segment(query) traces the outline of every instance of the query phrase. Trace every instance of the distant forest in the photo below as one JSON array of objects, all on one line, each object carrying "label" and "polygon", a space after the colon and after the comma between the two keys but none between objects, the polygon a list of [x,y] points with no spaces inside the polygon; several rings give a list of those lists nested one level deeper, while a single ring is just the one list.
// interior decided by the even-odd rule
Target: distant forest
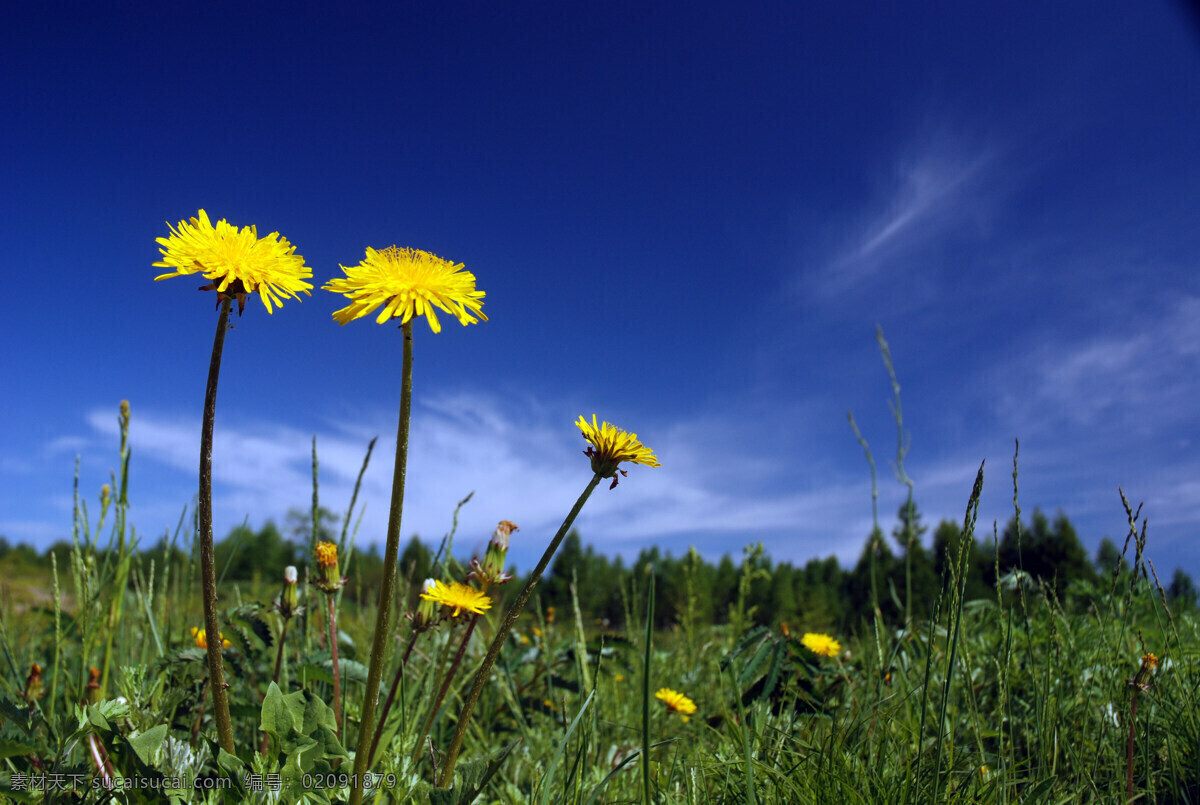
[{"label": "distant forest", "polygon": [[[781,625],[847,633],[878,608],[886,621],[898,624],[929,616],[949,571],[948,560],[960,556],[961,526],[944,519],[925,540],[928,530],[915,503],[902,505],[889,537],[880,528],[868,536],[855,566],[844,569],[833,556],[802,564],[774,563],[758,544],[747,547],[739,557],[725,555],[714,565],[692,551],[678,557],[645,547],[631,564],[599,553],[574,531],[567,536],[535,596],[542,611],[573,612],[572,580],[580,580],[575,592],[585,624],[621,628],[645,590],[648,569],[654,568],[657,626],[667,629],[680,622]],[[997,539],[973,540],[965,548],[967,600],[1019,594],[1022,589],[1054,597],[1062,607],[1082,609],[1132,572],[1136,540],[1119,547],[1106,537],[1090,559],[1068,517],[1060,512],[1052,520],[1037,509],[1026,522],[1009,521]],[[216,545],[216,569],[225,582],[271,587],[282,577],[284,567],[293,563],[305,571],[314,534],[310,512],[292,511],[282,530],[271,521],[256,531],[242,525]],[[383,568],[378,545],[354,553],[343,569],[352,578],[345,592],[350,599],[373,600]],[[14,546],[0,535],[0,562],[9,569],[46,567],[52,551],[61,569],[69,567],[70,542],[58,542],[42,554],[24,544]],[[438,573],[434,548],[414,536],[402,551],[399,561],[402,576],[416,582]],[[1196,607],[1198,591],[1190,575],[1178,568],[1169,579],[1152,579],[1173,607]],[[187,563],[190,555],[178,537],[142,550],[143,569],[154,559],[160,569],[169,554],[174,562]],[[321,508],[318,515],[318,538],[338,542],[338,516]],[[470,556],[447,562],[449,576],[463,578]],[[520,588],[520,577],[502,589],[507,595]]]}]

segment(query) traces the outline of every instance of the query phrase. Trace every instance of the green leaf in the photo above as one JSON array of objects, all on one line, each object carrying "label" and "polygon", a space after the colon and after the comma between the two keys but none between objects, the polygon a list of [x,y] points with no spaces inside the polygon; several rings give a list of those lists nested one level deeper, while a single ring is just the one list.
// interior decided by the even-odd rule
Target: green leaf
[{"label": "green leaf", "polygon": [[281,690],[275,682],[271,682],[263,703],[260,723],[262,730],[275,737],[288,733],[292,730],[294,722]]},{"label": "green leaf", "polygon": [[753,656],[743,669],[738,678],[738,683],[739,687],[743,688],[758,677],[775,644],[769,640],[764,640],[760,645]]},{"label": "green leaf", "polygon": [[[368,670],[367,666],[359,662],[340,658],[339,663],[340,672],[342,681],[352,681],[364,684],[367,680]],[[328,675],[330,683],[332,680],[332,659],[322,662],[322,667]]]},{"label": "green leaf", "polygon": [[758,626],[746,633],[738,642],[734,647],[721,661],[720,666],[721,671],[727,670],[731,662],[739,655],[751,645],[762,637],[768,631],[766,626]]},{"label": "green leaf", "polygon": [[17,756],[36,754],[37,750],[35,747],[20,742],[9,740],[0,740],[0,759]]},{"label": "green leaf", "polygon": [[783,665],[783,661],[787,653],[787,647],[785,643],[781,642],[776,642],[773,652],[771,662],[760,698],[768,698],[774,691],[780,679]]},{"label": "green leaf", "polygon": [[168,725],[161,724],[134,737],[129,738],[128,742],[142,762],[149,766],[154,764],[158,751],[168,732]]}]

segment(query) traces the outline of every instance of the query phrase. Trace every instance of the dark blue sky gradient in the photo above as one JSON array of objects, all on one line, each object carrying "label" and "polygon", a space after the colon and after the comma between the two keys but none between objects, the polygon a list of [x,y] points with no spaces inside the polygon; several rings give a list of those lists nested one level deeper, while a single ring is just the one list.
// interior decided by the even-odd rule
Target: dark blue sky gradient
[{"label": "dark blue sky gradient", "polygon": [[[573,418],[594,412],[640,434],[662,459],[588,505],[579,527],[601,550],[631,554],[650,543],[679,554],[693,543],[711,557],[760,539],[777,560],[857,556],[871,523],[867,467],[844,418],[852,408],[880,463],[881,515],[889,531],[903,493],[885,463],[896,451],[887,380],[872,335],[878,322],[893,348],[912,445],[906,464],[927,521],[961,517],[978,462],[989,461],[980,526],[1011,516],[1012,439],[1022,439],[1022,508],[1065,509],[1092,550],[1102,536],[1125,536],[1117,485],[1145,505],[1159,573],[1180,565],[1200,576],[1200,413],[1194,404],[1200,384],[1199,36],[1183,7],[1154,1],[1134,9],[1120,3],[906,4],[418,4],[411,8],[173,7],[159,4],[33,5],[3,12],[0,41],[3,164],[0,251],[9,279],[3,373],[12,381],[0,430],[0,534],[41,545],[69,536],[72,462],[82,454],[81,487],[92,498],[114,463],[116,403],[133,404],[132,522],[151,540],[173,525],[194,491],[199,416],[215,311],[190,277],[155,283],[156,237],[197,210],[289,237],[322,283],[362,257],[365,246],[410,245],[462,262],[477,275],[490,321],[465,329],[447,320],[437,337],[418,326],[413,459],[404,531],[440,538],[456,500],[475,488],[461,530],[468,550],[502,517],[523,525],[513,556],[528,563],[588,479]],[[399,333],[363,320],[339,329],[329,317],[341,298],[319,291],[269,317],[255,298],[228,341],[217,413],[217,532],[306,505],[309,439],[318,434],[325,503],[342,511],[368,439],[382,436],[366,487],[362,540],[382,541],[399,384]]]}]

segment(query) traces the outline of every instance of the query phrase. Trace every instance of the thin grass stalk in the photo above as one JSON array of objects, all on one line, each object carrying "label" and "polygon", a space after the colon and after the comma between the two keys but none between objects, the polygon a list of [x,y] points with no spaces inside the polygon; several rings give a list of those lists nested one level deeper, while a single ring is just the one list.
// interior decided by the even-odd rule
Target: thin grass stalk
[{"label": "thin grass stalk", "polygon": [[211,689],[219,744],[228,753],[236,755],[224,673],[217,605],[217,591],[213,542],[212,507],[212,450],[217,390],[222,352],[232,299],[227,297],[222,303],[215,336],[207,381],[202,426],[199,475],[199,499],[198,508],[204,619],[207,638],[207,656]]},{"label": "thin grass stalk", "polygon": [[367,680],[365,688],[353,776],[354,785],[351,791],[350,805],[358,805],[362,802],[364,777],[370,760],[370,746],[376,722],[376,705],[391,632],[391,606],[395,593],[396,569],[403,505],[411,412],[413,349],[412,320],[402,324],[403,340],[402,384],[391,500],[386,544],[383,562],[383,574]]},{"label": "thin grass stalk", "polygon": [[444,676],[417,743],[418,750],[424,743],[431,730],[433,723],[455,677],[463,659],[467,647],[480,617],[479,613],[474,613],[469,623],[453,659]]},{"label": "thin grass stalk", "polygon": [[581,509],[601,479],[601,475],[595,473],[573,506],[505,617],[479,669],[466,699],[447,753],[446,759],[438,785],[442,788],[449,788],[453,780],[453,773],[470,718],[481,694],[484,685],[508,635],[549,563]]},{"label": "thin grass stalk", "polygon": [[[940,800],[941,762],[944,742],[943,735],[945,720],[953,679],[962,621],[965,592],[966,575],[965,566],[960,574],[959,587],[954,591],[956,598],[951,600],[951,616],[953,627],[949,636],[948,659],[946,677],[943,687],[938,716],[938,738],[936,750],[934,770],[934,805]],[[973,539],[980,497],[982,492],[984,473],[984,466],[981,462],[965,514],[961,540]]]},{"label": "thin grass stalk", "polygon": [[370,747],[368,768],[373,764],[377,750],[385,728],[386,722],[402,679],[407,663],[415,645],[420,630],[414,628],[401,660],[383,707],[380,713]]},{"label": "thin grass stalk", "polygon": [[644,805],[653,805],[652,784],[650,773],[650,705],[651,671],[655,598],[655,576],[652,566],[648,575],[648,587],[645,620],[645,635],[642,682],[642,758],[643,800]]}]

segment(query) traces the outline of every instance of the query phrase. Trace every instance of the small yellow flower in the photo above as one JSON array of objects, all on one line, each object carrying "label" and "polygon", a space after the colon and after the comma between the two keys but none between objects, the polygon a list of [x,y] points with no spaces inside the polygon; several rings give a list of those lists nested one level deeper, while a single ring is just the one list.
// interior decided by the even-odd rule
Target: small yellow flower
[{"label": "small yellow flower", "polygon": [[541,638],[543,634],[542,630],[538,627],[534,626],[531,630],[535,636]]},{"label": "small yellow flower", "polygon": [[665,687],[658,690],[655,695],[656,698],[664,702],[669,709],[679,713],[685,717],[692,715],[697,711],[697,706],[692,700],[681,693]]},{"label": "small yellow flower", "polygon": [[331,542],[319,541],[316,546],[316,559],[320,573],[315,583],[317,587],[327,593],[334,593],[343,586],[345,579],[341,576],[336,544]]},{"label": "small yellow flower", "polygon": [[831,637],[823,634],[815,633],[805,633],[801,640],[802,645],[819,655],[832,658],[837,656],[841,648],[840,642]]},{"label": "small yellow flower", "polygon": [[1155,671],[1159,661],[1155,654],[1151,653],[1146,653],[1142,659],[1142,665],[1150,671]]},{"label": "small yellow flower", "polygon": [[422,592],[420,596],[424,600],[436,602],[453,609],[452,617],[456,617],[464,610],[477,614],[481,614],[492,607],[492,600],[483,593],[468,585],[458,582],[452,582],[448,585],[443,584],[439,581],[435,581],[433,587]]},{"label": "small yellow flower", "polygon": [[281,304],[281,297],[298,299],[298,293],[308,294],[313,285],[303,281],[313,275],[301,256],[295,254],[295,247],[276,232],[260,239],[253,225],[239,230],[222,218],[214,227],[202,208],[196,217],[172,227],[170,238],[157,238],[163,259],[152,265],[175,270],[157,277],[156,281],[171,277],[199,273],[212,282],[200,290],[217,290],[219,301],[226,298],[238,299],[240,314],[244,307],[246,294],[258,291],[269,314]]},{"label": "small yellow flower", "polygon": [[[201,628],[192,627],[191,632],[197,648],[207,649],[206,630]],[[232,645],[231,642],[223,637],[223,633],[219,633],[221,641],[221,648],[228,648]]]},{"label": "small yellow flower", "polygon": [[485,292],[476,290],[474,274],[464,270],[463,264],[456,264],[421,250],[393,246],[380,250],[366,248],[366,257],[355,267],[340,266],[347,277],[330,280],[322,289],[345,295],[352,303],[332,314],[340,325],[369,314],[382,305],[383,309],[376,318],[377,323],[382,324],[392,318],[400,317],[405,324],[414,316],[426,315],[433,333],[440,333],[441,326],[434,309],[438,308],[456,317],[463,326],[487,319],[480,309]]},{"label": "small yellow flower", "polygon": [[614,682],[619,683],[624,682],[626,678],[624,674],[620,673],[616,673],[614,676]]},{"label": "small yellow flower", "polygon": [[629,433],[607,422],[598,425],[596,416],[594,413],[590,425],[581,414],[575,424],[581,429],[583,437],[591,444],[584,452],[590,459],[593,471],[604,478],[614,478],[610,489],[617,485],[617,474],[626,475],[625,471],[619,469],[619,462],[626,461],[653,467],[661,466],[651,450],[639,441],[636,434]]}]

